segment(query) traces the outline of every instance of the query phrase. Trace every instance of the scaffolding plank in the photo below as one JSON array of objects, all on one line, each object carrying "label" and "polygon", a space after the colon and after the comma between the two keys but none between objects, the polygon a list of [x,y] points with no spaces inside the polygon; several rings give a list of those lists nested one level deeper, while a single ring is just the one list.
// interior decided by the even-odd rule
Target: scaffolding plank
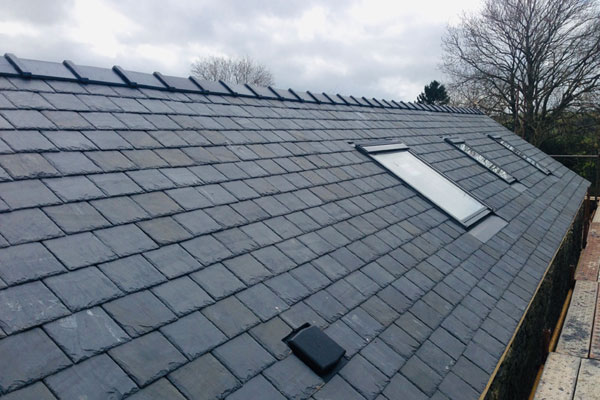
[{"label": "scaffolding plank", "polygon": [[588,359],[582,360],[577,380],[574,400],[600,400],[600,390],[598,390],[598,384],[600,381],[600,361]]},{"label": "scaffolding plank", "polygon": [[[581,255],[576,271],[575,276],[575,280],[586,280],[595,281],[599,280],[600,260],[600,223],[596,222],[592,222],[589,230],[587,244]],[[593,220],[600,219],[600,212],[596,212]]]},{"label": "scaffolding plank", "polygon": [[575,287],[572,298],[562,331],[557,345],[556,352],[584,358],[587,358],[590,350],[590,344],[596,303],[598,282],[589,281],[577,281]]},{"label": "scaffolding plank", "polygon": [[591,342],[590,349],[590,353],[589,358],[600,359],[600,297],[597,297],[596,302],[596,306],[594,324],[592,332]]},{"label": "scaffolding plank", "polygon": [[570,400],[573,398],[580,362],[579,358],[567,355],[555,353],[550,353],[545,365],[540,382],[537,388],[534,400]]}]

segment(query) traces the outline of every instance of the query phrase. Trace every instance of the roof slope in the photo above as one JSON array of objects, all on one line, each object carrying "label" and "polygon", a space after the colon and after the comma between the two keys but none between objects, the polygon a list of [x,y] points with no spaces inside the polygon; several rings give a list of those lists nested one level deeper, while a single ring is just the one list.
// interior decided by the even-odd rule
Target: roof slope
[{"label": "roof slope", "polygon": [[[132,398],[315,398],[373,399],[420,398],[475,399],[483,389],[580,204],[589,183],[483,115],[382,107],[368,107],[136,88],[13,76],[0,79],[0,391],[7,398],[68,399],[87,394],[90,399],[133,394]],[[399,140],[484,202],[509,224],[484,245],[420,195],[356,150],[350,142],[389,139]],[[349,363],[327,384],[294,357],[280,340],[292,329],[308,321],[320,326],[348,351]],[[521,193],[441,139],[446,135],[459,136],[510,173],[529,189]],[[496,133],[553,171],[547,176],[485,135]]]}]

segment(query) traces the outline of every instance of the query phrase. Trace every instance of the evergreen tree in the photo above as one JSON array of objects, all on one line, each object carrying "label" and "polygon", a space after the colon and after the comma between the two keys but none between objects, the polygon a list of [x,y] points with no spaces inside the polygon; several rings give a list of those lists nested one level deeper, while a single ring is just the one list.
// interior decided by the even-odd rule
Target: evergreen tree
[{"label": "evergreen tree", "polygon": [[424,90],[417,98],[417,102],[422,104],[439,105],[444,105],[449,103],[450,99],[443,84],[440,84],[438,81],[434,80],[428,85],[425,85]]}]

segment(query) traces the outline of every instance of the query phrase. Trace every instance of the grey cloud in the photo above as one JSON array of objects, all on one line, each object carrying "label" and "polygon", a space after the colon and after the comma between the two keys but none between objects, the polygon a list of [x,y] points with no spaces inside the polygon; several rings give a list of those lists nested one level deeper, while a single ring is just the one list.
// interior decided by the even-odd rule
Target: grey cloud
[{"label": "grey cloud", "polygon": [[[411,29],[406,35],[390,38],[384,32],[385,27],[371,27],[365,32],[370,40],[363,38],[351,44],[329,37],[318,37],[308,40],[289,35],[282,41],[274,41],[274,36],[282,33],[259,29],[259,22],[264,16],[282,19],[291,23],[297,21],[305,11],[316,5],[327,8],[331,20],[326,21],[334,30],[336,26],[360,30],[360,26],[345,26],[344,11],[352,2],[339,0],[324,2],[313,0],[268,1],[264,0],[232,1],[178,1],[150,0],[142,2],[131,0],[107,0],[108,5],[140,26],[142,30],[117,38],[121,44],[133,47],[144,44],[179,50],[180,58],[172,63],[154,64],[147,59],[130,55],[119,56],[116,60],[93,53],[84,45],[72,40],[63,41],[58,37],[59,25],[68,23],[68,11],[72,1],[34,2],[40,8],[34,13],[27,13],[33,3],[29,1],[11,1],[10,13],[3,15],[0,20],[26,21],[39,27],[44,31],[43,41],[22,37],[0,36],[0,47],[24,57],[53,60],[71,59],[78,63],[107,66],[117,63],[126,68],[151,72],[157,69],[166,74],[189,75],[190,59],[203,54],[189,54],[193,44],[214,48],[228,55],[248,55],[268,66],[273,71],[278,87],[321,92],[351,94],[361,96],[413,100],[424,85],[433,79],[441,79],[436,67],[440,60],[440,38],[444,30],[443,25],[419,24],[410,20],[400,20]],[[320,67],[313,73],[309,72],[315,69],[314,59],[319,59],[343,67],[347,73],[341,74],[335,69]],[[172,65],[165,71],[164,64]]]}]

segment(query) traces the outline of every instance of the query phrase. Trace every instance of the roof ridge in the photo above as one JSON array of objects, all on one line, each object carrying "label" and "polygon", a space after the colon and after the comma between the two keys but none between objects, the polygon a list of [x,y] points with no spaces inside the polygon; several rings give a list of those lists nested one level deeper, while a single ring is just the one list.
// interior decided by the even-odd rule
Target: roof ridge
[{"label": "roof ridge", "polygon": [[237,84],[220,81],[216,82],[202,80],[192,76],[187,78],[164,75],[160,72],[146,73],[126,70],[116,64],[111,68],[78,65],[69,60],[65,60],[61,63],[27,59],[22,59],[11,53],[6,53],[4,57],[0,57],[0,76],[18,77],[28,79],[47,79],[139,88],[144,88],[169,91],[232,96],[265,99],[323,104],[347,105],[375,108],[390,108],[465,114],[484,114],[476,108],[457,107],[442,105],[429,105],[410,102],[378,100],[374,98],[370,99],[362,97],[313,93],[309,91],[286,90],[270,87],[262,87],[249,84]]}]

